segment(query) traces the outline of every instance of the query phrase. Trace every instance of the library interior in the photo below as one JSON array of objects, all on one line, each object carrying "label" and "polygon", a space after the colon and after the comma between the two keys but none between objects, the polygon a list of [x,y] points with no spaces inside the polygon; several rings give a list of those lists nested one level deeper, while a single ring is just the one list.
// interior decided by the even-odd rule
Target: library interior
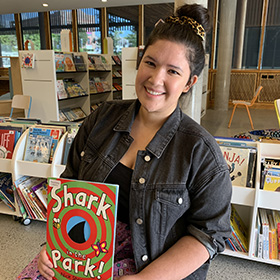
[{"label": "library interior", "polygon": [[[208,9],[210,26],[202,43],[205,50],[205,63],[196,83],[187,94],[182,95],[179,100],[180,109],[210,134],[218,145],[228,167],[232,188],[230,222],[231,235],[225,241],[225,250],[212,260],[206,279],[278,279],[280,271],[280,34],[280,6],[278,0],[158,0],[114,1],[110,0],[58,1],[53,0],[21,2],[10,0],[0,9],[0,233],[2,240],[0,244],[0,280],[46,279],[37,270],[38,257],[43,245],[47,242],[47,252],[54,262],[64,258],[63,265],[58,265],[56,279],[87,279],[77,271],[81,262],[89,274],[95,279],[112,279],[118,193],[118,187],[105,183],[94,184],[96,191],[92,190],[92,182],[83,183],[59,178],[65,170],[71,146],[82,124],[89,115],[98,114],[106,101],[136,100],[135,81],[147,39],[156,27],[183,4],[199,4]],[[71,230],[83,224],[84,240],[77,240],[71,234]],[[131,265],[126,263],[118,272],[119,277],[126,274]],[[170,199],[167,193],[154,195],[157,201]],[[98,259],[93,270],[92,254]],[[139,218],[135,221],[139,226],[146,222]],[[185,204],[181,197],[176,200],[176,204]],[[75,272],[71,271],[71,277],[67,274],[73,265]],[[145,161],[151,161],[150,156],[145,156]],[[99,233],[90,234],[93,229]]]}]

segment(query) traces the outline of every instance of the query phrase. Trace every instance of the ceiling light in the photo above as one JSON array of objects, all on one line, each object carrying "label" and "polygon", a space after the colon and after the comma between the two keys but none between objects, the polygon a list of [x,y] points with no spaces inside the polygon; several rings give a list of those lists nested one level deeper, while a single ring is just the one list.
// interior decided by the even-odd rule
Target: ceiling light
[{"label": "ceiling light", "polygon": [[101,2],[107,2],[107,0],[101,0]]},{"label": "ceiling light", "polygon": [[48,4],[47,3],[43,3],[42,6],[44,7],[48,7]]}]

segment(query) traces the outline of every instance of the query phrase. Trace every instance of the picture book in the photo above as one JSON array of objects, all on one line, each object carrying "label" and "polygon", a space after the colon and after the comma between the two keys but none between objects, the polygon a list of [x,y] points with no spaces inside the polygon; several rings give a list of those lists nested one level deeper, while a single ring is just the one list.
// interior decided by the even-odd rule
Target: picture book
[{"label": "picture book", "polygon": [[55,62],[56,72],[64,72],[65,70],[64,55],[63,53],[56,53],[54,54],[55,58]]},{"label": "picture book", "polygon": [[83,56],[82,55],[74,54],[74,61],[76,69],[76,71],[86,71],[86,67]]},{"label": "picture book", "polygon": [[0,158],[4,158],[11,159],[12,157],[13,152],[15,144],[15,131],[13,130],[4,129],[0,129]]},{"label": "picture book", "polygon": [[269,223],[269,259],[278,259],[278,254],[277,237],[277,227],[273,218],[271,211],[267,210],[267,214]]},{"label": "picture book", "polygon": [[66,92],[63,80],[57,80],[56,82],[57,94],[58,100],[64,99],[68,97],[67,92]]},{"label": "picture book", "polygon": [[76,71],[75,65],[73,60],[73,56],[72,53],[64,53],[64,59],[65,71]]},{"label": "picture book", "polygon": [[52,143],[52,137],[48,135],[35,135],[31,133],[30,132],[27,139],[26,146],[24,156],[24,160],[27,161],[37,162],[44,163],[48,163],[50,158],[51,147]]},{"label": "picture book", "polygon": [[247,186],[248,170],[250,154],[250,149],[238,147],[236,147],[220,146],[223,155],[228,165],[229,170],[232,183],[236,186],[240,186],[245,187]]},{"label": "picture book", "polygon": [[114,251],[118,187],[117,185],[65,179],[52,178],[48,178],[48,208],[47,231],[47,254],[50,260],[53,264],[55,275],[54,279],[81,279],[91,278],[107,280],[113,278],[113,263]]},{"label": "picture book", "polygon": [[248,230],[240,216],[233,204],[232,207],[230,221],[232,231],[235,235],[238,242],[244,250],[246,252],[248,252],[249,247],[248,238]]},{"label": "picture book", "polygon": [[32,185],[32,190],[41,202],[46,210],[47,208],[47,180],[45,180],[41,182],[40,183],[33,186]]},{"label": "picture book", "polygon": [[278,259],[280,259],[280,212],[276,210],[272,210],[272,214],[274,222],[276,227],[277,237],[278,254]]},{"label": "picture book", "polygon": [[261,233],[263,236],[263,244],[262,249],[263,253],[262,258],[265,259],[269,259],[269,224],[267,215],[265,209],[260,208],[258,209],[259,213],[260,220],[261,226]]},{"label": "picture book", "polygon": [[263,186],[263,190],[271,191],[275,191],[280,192],[280,168],[278,169],[274,168],[271,168],[267,169],[264,176],[265,176]]}]

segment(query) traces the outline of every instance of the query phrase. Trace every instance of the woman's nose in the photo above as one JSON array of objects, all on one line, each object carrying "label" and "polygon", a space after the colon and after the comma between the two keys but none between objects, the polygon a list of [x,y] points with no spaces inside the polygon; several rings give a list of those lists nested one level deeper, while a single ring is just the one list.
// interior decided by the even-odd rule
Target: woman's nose
[{"label": "woman's nose", "polygon": [[164,81],[164,74],[162,69],[154,69],[151,73],[149,80],[153,85],[163,85]]}]

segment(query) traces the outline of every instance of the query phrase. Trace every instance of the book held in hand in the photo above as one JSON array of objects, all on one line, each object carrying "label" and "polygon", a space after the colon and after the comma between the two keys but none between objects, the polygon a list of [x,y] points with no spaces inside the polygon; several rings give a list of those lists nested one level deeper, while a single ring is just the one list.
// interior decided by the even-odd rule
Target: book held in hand
[{"label": "book held in hand", "polygon": [[53,264],[55,275],[54,279],[101,279],[105,280],[112,279],[113,275],[113,265],[117,204],[118,186],[110,184],[55,178],[48,178],[48,207],[47,230],[47,254],[50,260]]}]

